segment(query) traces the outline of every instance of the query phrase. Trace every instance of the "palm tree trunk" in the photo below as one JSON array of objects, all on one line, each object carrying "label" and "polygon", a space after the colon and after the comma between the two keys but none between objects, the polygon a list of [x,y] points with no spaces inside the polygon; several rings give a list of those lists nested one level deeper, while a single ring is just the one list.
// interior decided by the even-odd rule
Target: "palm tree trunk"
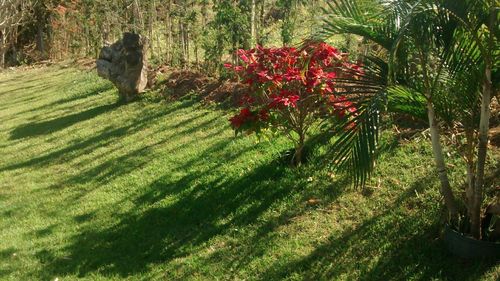
[{"label": "palm tree trunk", "polygon": [[[468,211],[469,218],[472,217],[471,210],[469,206],[473,206],[474,195],[475,173],[475,147],[474,128],[470,127],[465,129],[466,141],[467,145],[464,154],[466,162],[467,177],[467,181],[465,190],[467,211]],[[472,120],[474,120],[474,115],[472,115]]]},{"label": "palm tree trunk", "polygon": [[431,86],[427,69],[428,56],[426,50],[422,49],[420,51],[420,61],[422,68],[422,72],[424,80],[424,93],[427,99],[427,107],[429,126],[431,137],[431,141],[435,163],[440,181],[440,191],[443,197],[451,219],[453,220],[457,218],[458,214],[458,210],[452,189],[449,182],[440,140],[440,135],[433,103],[432,98]]},{"label": "palm tree trunk", "polygon": [[[478,154],[476,170],[476,174],[473,197],[473,200],[471,208],[471,216],[470,220],[471,224],[471,234],[477,239],[481,239],[481,206],[483,198],[484,173],[487,154],[488,139],[490,112],[490,106],[492,91],[492,66],[493,62],[491,53],[494,47],[493,44],[493,35],[489,34],[488,48],[486,48],[485,61],[485,75],[483,83],[483,88],[480,120],[479,131]],[[496,18],[494,1],[491,1],[489,27],[490,32],[494,31]]]},{"label": "palm tree trunk", "polygon": [[471,234],[477,239],[481,239],[481,204],[483,199],[484,172],[487,153],[488,138],[489,124],[491,88],[491,69],[486,68],[486,80],[483,86],[483,91],[480,122],[479,132],[478,155],[476,170],[476,181],[475,181],[472,199],[472,204],[470,213],[471,215],[470,222],[471,220]]},{"label": "palm tree trunk", "polygon": [[427,102],[428,112],[429,126],[431,135],[432,147],[436,166],[441,185],[440,191],[444,198],[445,203],[452,219],[456,218],[458,214],[458,211],[452,189],[451,188],[448,177],[441,145],[440,140],[440,135],[435,114],[435,111],[431,100]]}]

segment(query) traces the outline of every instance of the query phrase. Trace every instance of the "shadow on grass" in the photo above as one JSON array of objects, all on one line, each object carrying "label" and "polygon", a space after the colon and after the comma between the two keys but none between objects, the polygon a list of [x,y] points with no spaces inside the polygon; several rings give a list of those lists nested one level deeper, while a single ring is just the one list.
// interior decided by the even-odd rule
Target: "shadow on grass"
[{"label": "shadow on grass", "polygon": [[40,112],[38,111],[49,109],[54,107],[71,103],[98,95],[109,90],[113,89],[112,84],[104,84],[102,85],[96,86],[96,88],[91,91],[85,91],[82,93],[73,93],[70,97],[62,98],[64,99],[59,99],[53,102],[43,105],[39,107],[30,109],[25,111],[19,112],[16,114],[23,114],[29,112]]},{"label": "shadow on grass", "polygon": [[442,225],[439,215],[431,222],[425,222],[417,210],[426,207],[420,206],[410,215],[398,208],[412,209],[419,204],[419,200],[408,199],[418,193],[423,194],[433,178],[429,176],[418,181],[395,201],[392,206],[387,206],[384,212],[338,235],[333,235],[323,244],[306,256],[287,263],[270,265],[267,271],[258,279],[263,280],[280,280],[299,275],[306,280],[338,280],[347,274],[352,277],[357,272],[357,280],[437,280],[477,280],[488,270],[496,264],[494,260],[468,261],[452,256],[447,250],[440,236]]},{"label": "shadow on grass", "polygon": [[77,123],[92,119],[117,107],[117,104],[106,104],[84,111],[68,115],[58,118],[47,121],[39,122],[34,122],[22,125],[16,128],[12,131],[10,136],[10,140],[14,140],[44,135],[59,131],[71,126]]},{"label": "shadow on grass", "polygon": [[[82,277],[96,271],[106,274],[116,274],[127,276],[144,271],[151,264],[163,263],[194,253],[213,237],[226,233],[236,226],[243,226],[252,223],[275,202],[287,196],[293,190],[290,185],[273,186],[273,181],[283,176],[283,168],[272,164],[262,166],[234,181],[225,181],[221,176],[201,184],[195,182],[201,175],[189,174],[174,182],[169,183],[168,175],[153,183],[149,191],[135,201],[138,207],[148,206],[148,210],[141,214],[126,214],[121,216],[119,224],[108,229],[88,229],[77,236],[66,250],[70,253],[70,259],[60,259],[52,261],[46,271],[47,277],[64,274],[77,274]],[[149,207],[162,200],[171,192],[183,195],[178,200],[164,207]]]},{"label": "shadow on grass", "polygon": [[[107,145],[123,136],[139,131],[148,126],[157,119],[174,112],[193,105],[196,101],[187,101],[175,106],[171,106],[164,110],[152,114],[148,113],[143,115],[132,123],[132,124],[104,131],[90,138],[77,141],[67,146],[30,159],[25,161],[12,164],[4,167],[0,167],[0,172],[30,167],[40,167],[59,160],[62,158],[67,157],[75,158],[87,153],[91,152],[96,149]],[[117,106],[116,104],[107,104],[96,108],[106,111],[111,110]],[[76,115],[81,115],[89,110],[78,113]],[[95,108],[90,110],[97,110]]]},{"label": "shadow on grass", "polygon": [[[279,227],[289,223],[290,219],[301,214],[305,210],[299,206],[290,207],[278,216],[260,223],[261,216],[276,203],[284,200],[297,191],[295,185],[296,179],[286,174],[286,170],[274,161],[262,165],[245,175],[231,181],[221,176],[199,184],[198,179],[211,171],[187,175],[176,181],[171,181],[168,174],[152,183],[145,193],[134,201],[138,209],[147,208],[144,213],[128,213],[118,216],[119,224],[105,229],[88,228],[76,236],[65,250],[70,255],[63,258],[56,258],[49,252],[40,253],[48,263],[42,278],[75,274],[82,277],[98,272],[105,276],[118,275],[126,277],[143,272],[153,265],[167,263],[193,255],[199,255],[209,247],[213,238],[219,236],[231,237],[235,230],[258,225],[256,232],[232,243],[247,245],[236,253],[229,247],[224,247],[211,254],[205,262],[212,263],[228,262],[224,267],[234,269],[243,268],[267,252],[272,239],[268,236]],[[280,280],[299,276],[307,280],[336,280],[346,276],[358,276],[357,280],[476,280],[494,265],[495,261],[468,262],[449,255],[440,238],[441,222],[438,215],[429,222],[427,218],[420,216],[419,210],[426,207],[414,194],[424,194],[432,180],[429,176],[418,181],[381,213],[340,233],[335,233],[308,255],[285,263],[281,260],[267,266],[267,270],[255,278],[262,280]],[[177,278],[195,276],[196,272],[184,269]],[[338,190],[328,198],[328,202],[334,201],[341,192]],[[177,195],[177,200],[167,204],[159,202]],[[224,143],[213,146],[215,150]]]},{"label": "shadow on grass", "polygon": [[[14,261],[16,257],[16,253],[17,251],[15,248],[11,247],[0,251],[0,260],[7,261],[7,260],[12,261]],[[5,278],[14,271],[13,267],[6,264],[0,264],[0,278],[5,277]]]},{"label": "shadow on grass", "polygon": [[[128,153],[109,159],[94,167],[86,170],[83,170],[75,176],[65,179],[63,183],[59,184],[61,186],[70,186],[76,184],[95,182],[97,186],[107,183],[113,180],[138,169],[150,163],[155,156],[155,148],[169,142],[173,142],[171,138],[165,138],[148,145],[145,145]],[[195,126],[187,126],[188,129],[178,131],[174,137],[177,138],[189,135],[197,130],[201,130],[216,122],[217,118],[213,118]],[[191,145],[198,140],[194,138],[188,142],[184,142],[180,145],[175,147],[171,147],[167,150],[162,150],[162,153],[174,153],[178,150]],[[205,153],[211,153],[222,150],[227,144],[227,142],[222,142],[205,151]],[[195,120],[204,116],[198,115],[180,123],[189,124]],[[204,138],[209,138],[220,133],[223,129],[215,131]],[[187,164],[181,167],[188,168]],[[108,154],[112,151],[105,151]],[[176,125],[172,127],[178,127]],[[164,129],[170,129],[168,127]]]},{"label": "shadow on grass", "polygon": [[[89,228],[74,236],[68,247],[64,249],[68,256],[53,259],[53,254],[45,252],[40,255],[47,266],[41,277],[48,278],[52,276],[71,275],[75,274],[82,278],[97,272],[104,275],[119,275],[125,277],[139,274],[155,264],[169,263],[176,259],[198,254],[206,249],[214,237],[230,235],[236,229],[242,229],[250,225],[254,227],[258,225],[256,233],[240,242],[249,245],[260,244],[259,249],[245,250],[238,260],[230,261],[238,268],[251,262],[252,258],[257,258],[265,248],[266,238],[281,225],[289,223],[291,218],[303,211],[302,207],[293,208],[268,221],[262,222],[259,218],[276,203],[285,200],[295,193],[300,192],[300,180],[297,174],[289,175],[289,168],[274,160],[263,164],[234,178],[228,177],[223,173],[215,173],[219,161],[236,161],[246,150],[224,151],[231,139],[218,141],[199,153],[205,157],[194,157],[187,159],[151,184],[143,193],[134,199],[128,198],[123,200],[133,201],[137,210],[147,210],[143,213],[131,211],[117,216],[118,225],[107,228]],[[324,196],[325,202],[334,200],[340,193],[340,189]],[[176,180],[171,179],[172,175],[187,170],[193,171]],[[114,161],[118,164],[111,170],[120,172],[121,165],[129,167],[124,161]],[[138,154],[132,152],[131,159],[148,152],[142,151]],[[98,168],[90,173],[96,177]],[[206,159],[213,159],[218,158],[208,164]],[[85,218],[94,216],[90,213]]]},{"label": "shadow on grass", "polygon": [[[19,72],[14,75],[11,75],[11,78],[4,79],[1,81],[5,84],[9,84],[12,83],[17,84],[20,80],[24,84],[28,84],[33,82],[37,82],[40,80],[45,78],[44,75],[50,72],[50,77],[54,78],[64,76],[66,72],[63,68],[59,67],[44,67],[39,69],[34,73],[30,71],[23,71]],[[43,72],[41,74],[38,72]]]},{"label": "shadow on grass", "polygon": [[[37,95],[29,95],[25,97],[21,95],[14,96],[7,102],[3,102],[0,106],[0,110],[7,110],[10,108],[15,108],[19,106],[23,106],[29,103],[36,103],[44,99],[44,96],[41,94]],[[49,86],[45,85],[40,87],[36,90],[42,92],[50,88]],[[15,92],[11,91],[13,92],[9,92],[9,94],[13,94]]]}]

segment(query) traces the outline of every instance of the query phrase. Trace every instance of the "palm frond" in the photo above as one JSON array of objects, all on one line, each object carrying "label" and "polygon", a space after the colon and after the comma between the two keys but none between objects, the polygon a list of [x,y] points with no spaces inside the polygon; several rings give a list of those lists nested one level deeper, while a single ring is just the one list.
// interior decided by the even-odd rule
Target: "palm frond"
[{"label": "palm frond", "polygon": [[323,25],[319,32],[312,37],[320,40],[324,40],[334,35],[343,34],[352,34],[360,36],[370,40],[380,45],[388,50],[392,44],[392,39],[393,30],[387,26],[381,19],[386,16],[383,7],[379,1],[373,0],[358,1],[342,0],[335,0],[327,2],[328,6],[322,9],[325,15],[323,21]]},{"label": "palm frond", "polygon": [[[326,134],[331,137],[331,144],[325,155],[328,160],[328,165],[334,170],[343,173],[352,178],[355,187],[364,186],[366,182],[369,178],[373,169],[377,154],[377,147],[379,138],[380,122],[381,113],[385,110],[387,99],[385,90],[387,83],[385,70],[374,63],[368,63],[364,70],[364,73],[354,73],[346,78],[337,79],[337,86],[345,91],[341,92],[347,99],[353,102],[356,109],[354,113],[341,121],[336,120]],[[344,71],[349,74],[349,69]]]},{"label": "palm frond", "polygon": [[408,115],[416,118],[425,122],[427,122],[426,100],[423,94],[419,92],[414,89],[400,85],[388,87],[387,91],[388,95],[388,111],[394,113],[398,113]]}]

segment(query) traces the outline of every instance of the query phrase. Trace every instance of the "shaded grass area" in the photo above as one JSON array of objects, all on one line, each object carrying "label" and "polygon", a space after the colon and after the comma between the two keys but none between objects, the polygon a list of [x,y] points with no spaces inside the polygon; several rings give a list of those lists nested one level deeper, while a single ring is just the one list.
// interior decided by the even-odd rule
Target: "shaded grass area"
[{"label": "shaded grass area", "polygon": [[0,256],[0,280],[71,280],[79,278],[89,280],[378,280],[497,280],[500,268],[492,261],[469,262],[455,258],[448,254],[440,238],[442,211],[428,145],[424,142],[414,141],[385,152],[367,193],[351,190],[343,177],[306,166],[294,171],[278,162],[279,152],[290,147],[284,139],[256,142],[256,138],[234,138],[223,112],[202,106],[193,99],[166,103],[150,92],[137,102],[126,105],[117,105],[117,94],[110,84],[90,73],[53,67],[21,72],[13,71],[0,74]]}]

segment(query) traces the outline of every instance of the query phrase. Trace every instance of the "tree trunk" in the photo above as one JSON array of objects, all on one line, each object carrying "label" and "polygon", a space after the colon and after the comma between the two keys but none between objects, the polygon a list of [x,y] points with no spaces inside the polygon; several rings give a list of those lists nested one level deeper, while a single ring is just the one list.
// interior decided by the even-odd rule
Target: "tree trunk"
[{"label": "tree trunk", "polygon": [[440,136],[436,118],[434,108],[431,100],[428,100],[427,104],[428,112],[429,126],[431,135],[432,147],[436,166],[441,185],[440,191],[444,198],[447,207],[449,212],[452,219],[456,218],[458,214],[458,210],[456,206],[456,202],[450,185],[448,177],[441,145],[440,140]]},{"label": "tree trunk", "polygon": [[292,166],[296,166],[296,167],[300,166],[303,161],[303,150],[305,141],[305,137],[303,133],[300,133],[298,142],[297,143],[295,149],[294,155],[292,159]]},{"label": "tree trunk", "polygon": [[256,42],[257,40],[257,36],[256,17],[256,0],[252,0],[251,3],[251,43],[252,47]]},{"label": "tree trunk", "polygon": [[169,0],[168,3],[167,10],[166,29],[167,29],[166,48],[167,63],[172,64],[172,56],[173,58],[172,51],[172,27],[173,29],[172,22],[171,10],[172,4],[172,0]]},{"label": "tree trunk", "polygon": [[238,65],[238,58],[236,50],[237,52],[237,45],[236,40],[233,39],[232,46],[232,53],[231,51],[232,57],[232,62],[230,62],[234,65]]},{"label": "tree trunk", "polygon": [[153,35],[153,28],[156,14],[155,11],[155,5],[156,7],[155,1],[151,1],[149,5],[150,5],[149,9],[148,22],[148,37],[150,44],[149,43],[150,53],[152,57],[155,57],[155,53]]},{"label": "tree trunk", "polygon": [[196,67],[198,70],[199,66],[199,58],[198,49],[198,45],[195,41],[194,45],[194,49],[195,61]]},{"label": "tree trunk", "polygon": [[45,58],[51,58],[53,57],[54,39],[53,29],[51,25],[49,23],[46,28],[47,44],[47,57]]},{"label": "tree trunk", "polygon": [[[481,239],[481,206],[483,199],[483,191],[485,167],[487,152],[489,127],[490,111],[490,107],[492,92],[492,66],[493,62],[491,53],[494,47],[493,44],[493,35],[490,33],[489,36],[487,52],[484,56],[485,58],[485,74],[483,84],[480,121],[479,130],[478,153],[477,160],[475,183],[474,187],[473,200],[470,212],[471,216],[470,220],[471,224],[471,234],[477,239]],[[495,26],[496,17],[494,1],[491,1],[489,27],[490,32],[494,30]]]},{"label": "tree trunk", "polygon": [[189,26],[190,25],[186,24],[185,29],[184,36],[185,34],[184,43],[185,41],[184,47],[185,45],[185,53],[186,59],[185,57],[186,62],[186,66],[189,66],[190,58],[190,54],[189,49],[190,51],[189,38]]},{"label": "tree trunk", "polygon": [[11,35],[11,39],[12,53],[12,61],[17,64],[18,62],[18,57],[17,46],[18,40],[17,42],[18,34],[18,26],[14,26],[16,27],[13,27],[13,31]]},{"label": "tree trunk", "polygon": [[[138,0],[135,0],[133,4],[134,4],[134,15],[135,13],[134,20],[134,32],[143,32],[144,30],[144,22],[141,9],[139,4]],[[137,28],[136,18],[137,19],[139,20],[139,27]]]},{"label": "tree trunk", "polygon": [[185,39],[185,32],[184,25],[181,18],[179,18],[179,40],[181,55],[181,64],[182,68],[185,68],[186,58],[186,54],[185,49],[186,51],[185,44],[186,44]]},{"label": "tree trunk", "polygon": [[41,23],[38,23],[37,26],[37,36],[36,45],[37,49],[44,58],[45,50],[45,49],[43,37],[44,32],[43,31],[43,27]]},{"label": "tree trunk", "polygon": [[262,45],[260,46],[264,45],[262,39],[263,41],[263,34],[265,23],[265,0],[259,0],[261,1],[260,12],[259,28],[259,32],[257,34],[257,44]]},{"label": "tree trunk", "polygon": [[171,16],[169,17],[170,23],[169,39],[170,43],[170,65],[173,65],[174,61],[175,50],[174,45],[174,32],[175,30],[173,17]]},{"label": "tree trunk", "polygon": [[6,33],[5,29],[2,29],[0,32],[0,66],[1,68],[5,68],[5,62],[6,44]]},{"label": "tree trunk", "polygon": [[4,49],[0,49],[0,64],[1,68],[5,68],[6,67],[5,62],[5,51]]},{"label": "tree trunk", "polygon": [[424,93],[427,99],[427,109],[430,133],[431,133],[431,141],[435,163],[440,181],[440,192],[444,198],[445,204],[449,212],[450,218],[451,220],[455,220],[458,216],[458,210],[452,189],[451,188],[449,181],[440,139],[439,129],[432,99],[432,92],[429,76],[427,72],[428,68],[428,53],[424,48],[420,48],[420,63],[422,67],[423,80],[424,84]]},{"label": "tree trunk", "polygon": [[491,86],[491,69],[486,69],[488,80],[484,82],[482,99],[480,125],[479,132],[478,155],[475,182],[472,197],[472,203],[469,207],[470,211],[471,233],[476,239],[481,239],[481,206],[483,199],[484,172],[487,153],[489,120],[490,110],[489,106]]},{"label": "tree trunk", "polygon": [[[471,211],[472,210],[468,207],[473,205],[474,195],[475,174],[474,165],[475,144],[474,133],[473,123],[470,128],[466,128],[465,133],[467,146],[464,155],[465,155],[467,175],[467,181],[465,191],[466,203],[468,214],[471,219],[472,216]],[[472,120],[474,120],[474,116],[472,116]]]}]

